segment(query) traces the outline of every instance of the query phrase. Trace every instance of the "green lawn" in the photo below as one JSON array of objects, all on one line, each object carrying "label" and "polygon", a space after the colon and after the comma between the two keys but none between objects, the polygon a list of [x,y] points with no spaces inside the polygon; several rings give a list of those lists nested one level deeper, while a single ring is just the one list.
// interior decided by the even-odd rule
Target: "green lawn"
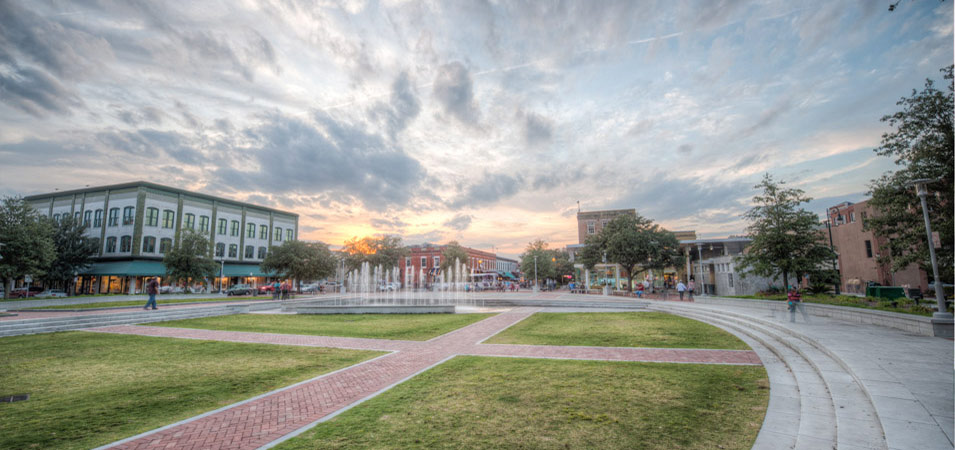
[{"label": "green lawn", "polygon": [[[800,298],[807,303],[813,303],[869,309],[925,316],[932,316],[936,308],[934,299],[929,299],[917,306],[913,300],[906,298],[899,298],[894,301],[882,298],[872,297],[861,297],[845,295],[815,294],[805,294]],[[737,296],[730,297],[735,298],[781,301],[787,301],[787,294],[759,294],[761,295]],[[951,312],[951,303],[948,308]]]},{"label": "green lawn", "polygon": [[30,400],[14,403],[0,403],[0,448],[50,448],[79,449],[99,446],[171,423],[378,356],[380,352],[172,339],[76,332],[46,334],[0,338],[0,395],[30,393]]},{"label": "green lawn", "polygon": [[491,338],[485,343],[500,344],[629,347],[733,349],[750,350],[746,344],[731,334],[718,328],[695,320],[660,312],[621,312],[617,313],[538,313]]},{"label": "green lawn", "polygon": [[466,357],[457,357],[419,375],[277,447],[281,449],[352,448],[456,448],[629,449],[750,449],[761,426],[769,396],[767,375],[761,366],[737,366]]},{"label": "green lawn", "polygon": [[185,328],[290,334],[370,338],[405,340],[427,340],[441,335],[491,316],[491,314],[353,314],[331,315],[287,315],[245,314],[181,320],[148,324],[152,326],[163,326]]},{"label": "green lawn", "polygon": [[[132,301],[106,302],[87,303],[81,304],[34,307],[28,309],[85,309],[134,306],[143,307],[148,299],[145,296],[142,300]],[[246,300],[270,300],[272,296],[259,296],[257,297],[225,297],[203,298],[179,299],[165,299],[157,298],[157,306],[185,303],[224,302],[232,302]]]}]

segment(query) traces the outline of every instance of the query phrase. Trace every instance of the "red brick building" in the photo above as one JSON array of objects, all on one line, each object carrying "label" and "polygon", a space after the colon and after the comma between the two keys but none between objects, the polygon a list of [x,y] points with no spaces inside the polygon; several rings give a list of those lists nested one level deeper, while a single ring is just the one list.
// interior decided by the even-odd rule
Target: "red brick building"
[{"label": "red brick building", "polygon": [[827,213],[830,219],[833,244],[838,255],[842,292],[864,294],[867,283],[871,281],[886,286],[900,286],[907,285],[911,288],[919,288],[924,292],[928,289],[927,273],[913,264],[898,272],[892,272],[890,263],[880,264],[878,260],[885,239],[875,236],[873,232],[864,230],[863,226],[866,219],[878,213],[869,206],[867,200],[859,203],[846,202],[830,207]]},{"label": "red brick building", "polygon": [[[401,280],[403,287],[419,287],[434,281],[433,269],[440,267],[443,262],[443,253],[445,245],[424,244],[416,246],[409,246],[410,255],[398,262],[401,275]],[[469,272],[482,273],[490,273],[495,272],[497,258],[494,253],[463,247],[468,256],[468,260],[461,262],[467,265]],[[423,272],[424,279],[420,279]]]}]

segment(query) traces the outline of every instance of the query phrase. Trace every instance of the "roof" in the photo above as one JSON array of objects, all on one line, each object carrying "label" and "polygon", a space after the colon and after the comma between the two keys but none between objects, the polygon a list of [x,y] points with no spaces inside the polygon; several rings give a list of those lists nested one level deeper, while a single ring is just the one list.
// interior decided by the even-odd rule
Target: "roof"
[{"label": "roof", "polygon": [[188,190],[167,186],[141,180],[132,182],[102,186],[88,187],[77,189],[25,196],[24,200],[31,201],[44,199],[52,197],[60,197],[106,190],[115,190],[144,187],[177,193],[208,200],[227,203],[270,211],[286,215],[298,217],[298,214],[273,208],[210,195]]}]

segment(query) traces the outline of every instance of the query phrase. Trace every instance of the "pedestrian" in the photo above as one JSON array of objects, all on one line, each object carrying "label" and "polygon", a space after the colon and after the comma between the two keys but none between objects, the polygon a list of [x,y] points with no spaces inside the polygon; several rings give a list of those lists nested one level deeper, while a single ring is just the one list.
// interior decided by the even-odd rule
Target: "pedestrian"
[{"label": "pedestrian", "polygon": [[290,286],[288,281],[286,281],[282,283],[281,288],[281,296],[282,300],[286,300],[289,298],[289,294]]},{"label": "pedestrian", "polygon": [[150,305],[152,305],[151,309],[155,310],[157,309],[156,298],[155,298],[158,293],[159,288],[159,284],[155,277],[150,279],[147,283],[146,287],[146,291],[149,297],[147,302],[143,309],[146,310],[150,309]]},{"label": "pedestrian", "polygon": [[808,315],[801,300],[801,296],[796,286],[790,286],[787,296],[788,309],[790,313],[790,322],[795,322],[796,311],[799,310],[806,323],[810,322]]},{"label": "pedestrian", "polygon": [[678,283],[676,288],[679,294],[680,300],[681,301],[683,301],[685,292],[686,292],[687,288],[687,287],[683,282],[681,279]]},{"label": "pedestrian", "polygon": [[277,280],[273,282],[272,287],[272,294],[273,300],[278,300],[280,295],[280,284]]},{"label": "pedestrian", "polygon": [[644,292],[644,284],[641,282],[636,284],[636,289],[635,293],[638,298],[642,298],[642,296]]},{"label": "pedestrian", "polygon": [[691,278],[687,286],[688,298],[689,301],[693,301],[693,299],[695,288],[695,280]]}]

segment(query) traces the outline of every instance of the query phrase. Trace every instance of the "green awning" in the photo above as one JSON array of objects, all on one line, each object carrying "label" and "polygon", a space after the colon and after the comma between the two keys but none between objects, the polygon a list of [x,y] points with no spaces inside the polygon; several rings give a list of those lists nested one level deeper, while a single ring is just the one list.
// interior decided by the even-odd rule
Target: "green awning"
[{"label": "green awning", "polygon": [[123,261],[94,263],[89,269],[80,273],[82,275],[113,276],[162,276],[165,272],[165,266],[159,261],[133,260],[135,261]]},{"label": "green awning", "polygon": [[223,275],[227,277],[246,277],[250,276],[259,277],[271,277],[278,276],[274,273],[264,273],[258,264],[227,264],[224,265]]},{"label": "green awning", "polygon": [[512,273],[508,271],[509,272],[505,272],[505,276],[506,276],[512,279],[513,280],[518,280],[518,278],[512,274]]}]

